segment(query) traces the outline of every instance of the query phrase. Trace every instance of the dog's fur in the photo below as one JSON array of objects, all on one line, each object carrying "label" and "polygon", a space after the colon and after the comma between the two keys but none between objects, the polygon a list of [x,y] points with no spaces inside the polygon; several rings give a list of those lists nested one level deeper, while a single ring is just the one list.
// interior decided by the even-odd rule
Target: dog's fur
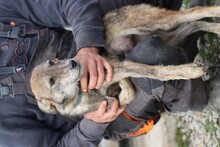
[{"label": "dog's fur", "polygon": [[106,43],[110,56],[106,58],[110,62],[114,69],[113,81],[109,82],[105,81],[100,89],[86,92],[81,92],[79,85],[80,77],[82,73],[82,68],[80,64],[73,60],[68,60],[48,61],[37,66],[33,71],[31,79],[31,86],[39,107],[43,111],[54,114],[59,112],[61,115],[72,116],[83,114],[97,109],[103,99],[107,99],[110,105],[113,97],[118,97],[121,106],[127,104],[133,100],[135,92],[128,78],[131,77],[145,77],[162,80],[189,79],[200,77],[205,73],[206,68],[200,65],[195,64],[194,63],[174,66],[161,66],[157,65],[153,66],[146,65],[125,60],[121,62],[118,60],[117,55],[122,55],[130,51],[130,50],[137,42],[150,35],[156,34],[162,38],[168,44],[172,46],[178,46],[186,37],[195,32],[200,31],[211,32],[220,35],[220,24],[201,21],[195,21],[205,17],[220,17],[220,7],[198,7],[182,11],[174,11],[152,7],[149,5],[141,5],[124,7],[113,11],[107,14],[104,18],[106,29]]}]

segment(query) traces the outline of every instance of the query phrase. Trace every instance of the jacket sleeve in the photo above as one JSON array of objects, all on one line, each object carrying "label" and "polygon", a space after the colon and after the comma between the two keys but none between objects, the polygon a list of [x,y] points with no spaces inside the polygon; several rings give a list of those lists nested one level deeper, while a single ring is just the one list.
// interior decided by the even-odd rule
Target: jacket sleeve
[{"label": "jacket sleeve", "polygon": [[74,128],[67,133],[60,139],[59,140],[57,144],[58,147],[66,147],[70,146],[79,147],[97,147],[104,135],[104,133],[108,125],[108,123],[106,124],[98,124],[91,121],[85,118],[80,122]]},{"label": "jacket sleeve", "polygon": [[3,147],[97,147],[104,135],[105,130],[109,124],[99,124],[85,118],[77,117],[70,121],[58,115],[53,115],[47,114],[43,112],[35,105],[28,103],[26,97],[19,95],[15,97],[11,97],[7,96],[0,100],[0,146]]},{"label": "jacket sleeve", "polygon": [[[104,135],[103,135],[105,131],[108,124],[98,124],[91,121],[87,119],[83,119],[78,123],[75,126],[70,123],[65,122],[61,121],[61,123],[57,118],[53,118],[48,121],[46,120],[42,121],[22,116],[23,114],[20,116],[14,116],[12,117],[9,115],[2,118],[1,114],[0,127],[1,131],[0,132],[0,146],[7,146],[32,147],[88,147],[97,147]],[[52,117],[47,117],[50,118]]]},{"label": "jacket sleeve", "polygon": [[93,46],[98,47],[104,47],[104,28],[101,14],[98,0],[10,0],[4,1],[6,0],[0,0],[0,16],[9,17],[15,17],[24,18],[29,20],[35,23],[35,24],[50,27],[61,27],[69,25],[73,26],[72,27],[72,31],[75,38],[77,50],[83,47]]}]

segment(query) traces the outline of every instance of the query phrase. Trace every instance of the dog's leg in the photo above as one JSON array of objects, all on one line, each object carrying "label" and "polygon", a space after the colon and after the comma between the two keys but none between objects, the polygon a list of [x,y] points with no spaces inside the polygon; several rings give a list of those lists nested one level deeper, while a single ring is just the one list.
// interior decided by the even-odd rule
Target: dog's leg
[{"label": "dog's leg", "polygon": [[156,34],[157,34],[162,38],[163,38],[165,42],[169,45],[173,46],[177,46],[181,44],[187,36],[188,36],[196,32],[201,31],[209,32],[214,33],[218,35],[220,35],[220,23],[213,23],[202,21],[193,21],[195,22],[185,23],[173,31],[169,32],[163,31],[157,31]]},{"label": "dog's leg", "polygon": [[119,95],[119,99],[120,105],[124,105],[128,104],[134,99],[135,93],[133,86],[131,83],[132,82],[128,79],[126,78],[124,79],[123,79],[119,81],[119,85],[121,89],[121,91]]},{"label": "dog's leg", "polygon": [[158,79],[164,81],[169,80],[188,79],[192,79],[200,77],[204,75],[206,70],[206,68],[202,66],[195,64],[189,64],[177,65],[171,66],[173,65],[168,66],[152,65],[154,66],[143,64],[137,63],[130,61],[123,61],[122,63],[115,66],[113,64],[114,68],[114,74],[113,81],[116,81],[126,77],[146,77],[154,79]]}]

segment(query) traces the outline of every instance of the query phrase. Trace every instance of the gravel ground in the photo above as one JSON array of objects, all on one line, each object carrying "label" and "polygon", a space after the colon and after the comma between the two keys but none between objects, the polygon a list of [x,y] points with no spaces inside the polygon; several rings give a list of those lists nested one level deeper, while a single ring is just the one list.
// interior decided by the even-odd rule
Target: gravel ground
[{"label": "gravel ground", "polygon": [[[205,110],[202,112],[188,112],[176,117],[177,121],[177,143],[178,141],[180,147],[220,147],[220,112],[218,108],[220,107],[220,80],[218,67],[210,71],[207,75],[203,77],[204,80],[208,82],[209,87],[210,91],[209,90],[211,101],[211,102],[214,101],[211,106],[218,107],[213,110]],[[213,58],[216,63],[211,63],[207,61],[209,60],[205,60],[205,63],[211,66],[214,66],[220,63],[220,53],[216,54],[215,52],[211,57]],[[210,48],[210,44],[205,44],[205,48],[204,49]],[[211,51],[203,50],[205,53],[209,54],[210,52]],[[218,52],[220,52],[219,47],[218,48]],[[211,80],[211,82],[208,81]]]},{"label": "gravel ground", "polygon": [[[176,140],[179,147],[220,147],[220,109],[215,109],[213,110],[205,110],[201,112],[188,112],[183,114],[179,116],[175,116],[176,121],[177,119]],[[208,34],[203,37],[199,39],[197,43],[200,51],[196,58],[195,62],[199,62],[204,64],[210,67],[214,67],[218,66],[218,68],[211,68],[206,76],[203,77],[203,80],[208,83],[210,96],[213,101],[213,106],[220,108],[220,67],[219,69],[220,61],[220,37],[212,34]],[[214,5],[220,4],[219,0],[214,1],[209,1],[209,4],[216,4]],[[215,22],[220,22],[218,19],[214,19]],[[173,117],[172,115],[168,117]]]}]

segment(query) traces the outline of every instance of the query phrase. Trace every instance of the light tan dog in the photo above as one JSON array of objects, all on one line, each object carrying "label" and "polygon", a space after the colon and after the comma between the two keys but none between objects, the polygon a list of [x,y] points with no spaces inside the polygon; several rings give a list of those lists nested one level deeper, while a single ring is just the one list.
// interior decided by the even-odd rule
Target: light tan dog
[{"label": "light tan dog", "polygon": [[161,66],[157,65],[153,66],[136,63],[127,60],[120,62],[117,57],[117,55],[122,55],[129,51],[137,42],[139,40],[150,35],[155,34],[161,37],[170,45],[178,46],[188,35],[200,30],[208,32],[212,32],[220,35],[220,24],[214,23],[210,23],[196,20],[206,17],[220,17],[220,7],[198,7],[182,11],[172,11],[164,9],[155,8],[148,5],[139,5],[135,6],[129,6],[110,12],[103,18],[106,26],[106,45],[108,48],[111,55],[107,58],[113,67],[114,71],[113,80],[110,82],[104,82],[101,88],[97,90],[93,90],[86,92],[81,92],[79,85],[79,82],[83,67],[80,64],[73,60],[48,61],[37,66],[33,71],[31,79],[31,86],[39,107],[44,112],[53,114],[58,113],[62,115],[71,116],[80,115],[97,109],[104,98],[108,100],[109,104],[111,103],[113,97],[118,97],[121,106],[129,103],[134,99],[135,92],[128,78],[131,77],[145,77],[162,80],[187,79],[191,79],[200,77],[205,74],[206,68],[200,65],[194,64],[188,64],[173,66]]}]

